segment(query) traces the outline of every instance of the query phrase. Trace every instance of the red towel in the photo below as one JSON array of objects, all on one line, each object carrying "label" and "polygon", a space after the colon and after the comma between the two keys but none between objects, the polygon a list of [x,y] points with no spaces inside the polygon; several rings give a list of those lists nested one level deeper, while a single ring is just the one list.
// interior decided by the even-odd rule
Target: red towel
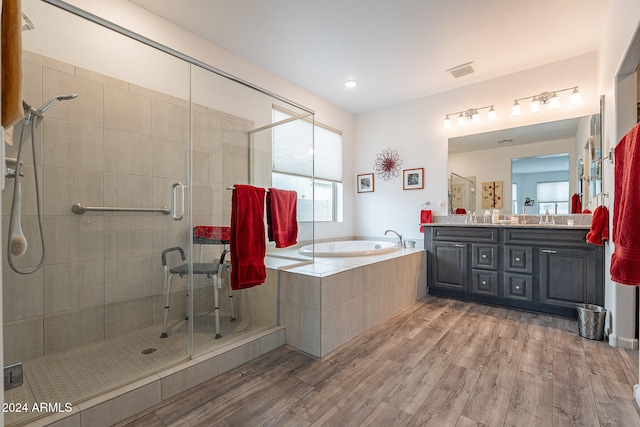
[{"label": "red towel", "polygon": [[594,210],[590,231],[586,234],[586,242],[598,246],[602,246],[604,242],[609,239],[609,214],[607,206],[599,206]]},{"label": "red towel", "polygon": [[637,167],[640,163],[640,124],[638,124],[626,135],[619,141],[615,148],[613,226],[612,240],[615,244],[614,251],[611,257],[610,271],[612,280],[625,285],[640,286],[640,172]]},{"label": "red towel", "polygon": [[464,208],[456,208],[456,209],[455,213],[458,214],[466,214],[466,209]]},{"label": "red towel", "polygon": [[[433,221],[433,215],[432,210],[421,210],[420,215],[420,223],[432,223]],[[424,226],[420,225],[420,232],[424,232]]]},{"label": "red towel", "polygon": [[204,238],[219,241],[228,241],[230,232],[229,227],[223,226],[194,226],[193,233],[195,238]]},{"label": "red towel", "polygon": [[572,214],[577,214],[581,212],[582,210],[581,203],[581,199],[580,195],[577,193],[572,196],[571,203],[572,206],[571,211]]},{"label": "red towel", "polygon": [[589,214],[592,212],[588,209],[585,209],[581,212],[584,214]]},{"label": "red towel", "polygon": [[266,247],[264,219],[264,203],[265,189],[246,185],[236,184],[232,197],[232,205],[230,235],[231,283],[231,287],[235,290],[248,288],[259,285],[266,280],[266,268],[264,262]]},{"label": "red towel", "polygon": [[297,218],[297,195],[296,191],[282,190],[270,187],[266,197],[267,209],[268,237],[270,241],[275,241],[277,249],[291,246],[297,243],[297,235],[298,231]]}]

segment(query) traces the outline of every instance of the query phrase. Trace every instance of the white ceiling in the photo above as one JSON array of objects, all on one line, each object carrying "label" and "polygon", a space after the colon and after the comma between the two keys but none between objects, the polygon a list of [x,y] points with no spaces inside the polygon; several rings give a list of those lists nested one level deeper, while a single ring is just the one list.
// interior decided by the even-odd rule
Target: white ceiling
[{"label": "white ceiling", "polygon": [[[358,113],[410,100],[598,50],[603,20],[611,0],[261,0],[129,0],[134,3],[195,34],[353,113]],[[477,72],[455,80],[446,70],[470,61],[477,63]],[[344,81],[354,79],[359,85],[352,89],[344,88]]]}]

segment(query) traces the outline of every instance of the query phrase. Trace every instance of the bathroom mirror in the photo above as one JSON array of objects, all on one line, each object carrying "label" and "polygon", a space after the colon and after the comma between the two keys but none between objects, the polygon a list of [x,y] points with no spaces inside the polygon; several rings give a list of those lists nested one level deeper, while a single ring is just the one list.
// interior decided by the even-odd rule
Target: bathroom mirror
[{"label": "bathroom mirror", "polygon": [[[449,138],[448,143],[448,178],[452,173],[475,183],[475,186],[468,185],[470,194],[457,197],[457,201],[474,199],[475,207],[470,210],[466,205],[454,206],[451,184],[449,187],[450,213],[482,209],[482,193],[483,183],[500,183],[502,187],[501,202],[495,207],[506,213],[522,213],[522,208],[527,197],[531,200],[537,200],[537,194],[518,194],[517,185],[518,179],[512,176],[512,164],[515,159],[529,159],[528,163],[535,166],[541,174],[546,170],[557,172],[559,163],[566,164],[566,178],[562,181],[568,180],[565,198],[571,213],[571,199],[573,195],[582,193],[582,209],[589,208],[590,201],[601,187],[602,178],[601,165],[601,135],[600,115],[598,114],[489,132]],[[528,213],[538,213],[537,203],[526,209]],[[554,182],[555,178],[543,178],[541,182]],[[579,167],[581,160],[585,167]],[[589,147],[588,156],[585,146]]]}]

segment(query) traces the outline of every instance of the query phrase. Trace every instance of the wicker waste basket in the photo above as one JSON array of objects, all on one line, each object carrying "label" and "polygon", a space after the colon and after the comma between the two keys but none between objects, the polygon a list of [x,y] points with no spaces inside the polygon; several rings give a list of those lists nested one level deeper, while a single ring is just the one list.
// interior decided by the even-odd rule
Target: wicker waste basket
[{"label": "wicker waste basket", "polygon": [[606,309],[600,306],[591,304],[577,304],[578,320],[578,328],[580,336],[593,340],[602,340],[604,336],[604,329],[607,311]]}]

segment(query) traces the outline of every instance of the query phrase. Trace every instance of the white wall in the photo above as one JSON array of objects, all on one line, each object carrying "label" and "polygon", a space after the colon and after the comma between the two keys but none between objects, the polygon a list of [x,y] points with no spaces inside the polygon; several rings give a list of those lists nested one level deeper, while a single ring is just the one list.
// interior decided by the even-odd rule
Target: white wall
[{"label": "white wall", "polygon": [[[384,181],[376,177],[374,193],[355,194],[355,227],[357,236],[381,236],[385,229],[393,228],[406,237],[421,239],[418,226],[420,206],[429,201],[436,214],[446,214],[447,192],[447,138],[463,135],[458,129],[442,130],[445,114],[469,108],[494,104],[498,115],[496,122],[467,127],[465,133],[477,133],[593,114],[599,112],[599,99],[597,87],[597,53],[584,55],[450,91],[362,114],[356,117],[356,145],[355,174],[372,173],[376,154],[387,148],[397,149],[404,168],[424,167],[425,185],[424,190],[403,190],[401,178]],[[566,108],[513,119],[509,118],[513,99],[577,85],[582,93],[584,105],[578,108]],[[446,206],[439,212],[441,201]]]},{"label": "white wall", "polygon": [[[604,37],[600,45],[598,63],[599,74],[598,91],[605,96],[605,110],[603,128],[603,138],[604,152],[608,153],[632,126],[635,122],[635,100],[629,95],[637,92],[628,86],[633,86],[633,78],[627,80],[622,77],[631,75],[639,63],[640,51],[637,47],[640,18],[640,3],[636,0],[617,0],[610,3],[609,13],[604,21]],[[611,281],[609,276],[610,258],[614,248],[613,243],[605,247],[605,296],[606,306],[611,313],[610,324],[610,344],[628,347],[639,345],[634,338],[637,319],[635,319],[636,293],[635,288],[617,284]],[[604,176],[603,191],[609,192],[608,207],[612,208],[614,195],[613,164],[604,161]],[[626,88],[617,86],[619,81],[626,80]],[[612,224],[613,211],[610,220],[610,228]],[[631,48],[635,40],[635,48]]]}]

